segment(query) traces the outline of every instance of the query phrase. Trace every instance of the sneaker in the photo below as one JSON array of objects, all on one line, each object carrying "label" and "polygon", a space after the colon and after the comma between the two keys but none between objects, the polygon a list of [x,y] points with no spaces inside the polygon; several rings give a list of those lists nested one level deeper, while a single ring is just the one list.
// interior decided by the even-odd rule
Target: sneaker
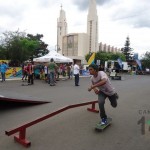
[{"label": "sneaker", "polygon": [[100,125],[101,124],[102,125],[106,125],[107,123],[107,118],[102,118]]},{"label": "sneaker", "polygon": [[119,99],[119,96],[116,92],[115,95],[116,99]]}]

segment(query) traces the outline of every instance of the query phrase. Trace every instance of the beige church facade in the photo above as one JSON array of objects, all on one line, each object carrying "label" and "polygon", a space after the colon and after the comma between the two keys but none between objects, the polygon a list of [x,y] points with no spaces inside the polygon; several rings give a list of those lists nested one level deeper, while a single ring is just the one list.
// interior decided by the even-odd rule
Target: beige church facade
[{"label": "beige church facade", "polygon": [[86,63],[85,60],[85,55],[92,52],[99,52],[97,51],[104,52],[112,52],[117,53],[115,52],[120,52],[120,49],[116,48],[116,47],[101,43],[98,43],[98,19],[96,5],[96,0],[89,0],[89,8],[87,18],[87,33],[68,33],[67,30],[67,20],[65,15],[65,11],[61,8],[63,7],[61,5],[60,15],[57,22],[57,49],[58,53],[71,58],[80,60],[83,62],[81,63]]}]

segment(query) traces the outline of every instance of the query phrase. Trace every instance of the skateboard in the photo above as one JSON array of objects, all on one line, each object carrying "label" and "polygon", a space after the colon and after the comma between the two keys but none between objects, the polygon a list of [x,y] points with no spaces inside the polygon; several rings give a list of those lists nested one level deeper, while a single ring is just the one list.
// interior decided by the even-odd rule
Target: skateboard
[{"label": "skateboard", "polygon": [[27,83],[25,84],[20,84],[23,86],[27,86],[32,85]]},{"label": "skateboard", "polygon": [[101,132],[106,128],[111,125],[112,121],[112,118],[107,118],[107,124],[103,125],[101,125],[101,123],[96,124],[95,129],[97,131],[101,131]]}]

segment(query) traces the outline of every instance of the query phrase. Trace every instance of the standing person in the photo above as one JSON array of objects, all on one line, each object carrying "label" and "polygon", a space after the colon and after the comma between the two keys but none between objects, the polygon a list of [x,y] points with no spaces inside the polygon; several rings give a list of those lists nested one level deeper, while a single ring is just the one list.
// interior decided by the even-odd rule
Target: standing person
[{"label": "standing person", "polygon": [[67,71],[68,79],[70,79],[71,71],[71,69],[70,64],[67,64]]},{"label": "standing person", "polygon": [[104,68],[104,66],[102,65],[99,66],[99,71],[105,71]]},{"label": "standing person", "polygon": [[5,77],[6,72],[8,68],[8,66],[3,60],[1,66],[0,64],[0,69],[2,80],[1,82],[4,82],[6,78]]},{"label": "standing person", "polygon": [[74,70],[75,82],[75,86],[79,86],[79,73],[80,69],[78,64],[76,62],[74,66]]},{"label": "standing person", "polygon": [[34,84],[34,66],[31,64],[33,63],[29,63],[27,67],[28,75],[28,85],[30,85]]},{"label": "standing person", "polygon": [[49,76],[49,82],[50,86],[55,86],[55,71],[57,68],[58,67],[54,61],[52,57],[48,66]]},{"label": "standing person", "polygon": [[22,74],[23,72],[22,79],[24,82],[24,77],[26,81],[27,79],[28,73],[27,69],[27,65],[25,63],[22,69]]},{"label": "standing person", "polygon": [[89,67],[89,71],[91,75],[94,75],[91,78],[91,80],[92,84],[90,88],[88,88],[88,91],[91,91],[93,89],[96,95],[97,93],[98,97],[98,100],[100,112],[101,121],[101,125],[107,124],[107,116],[105,112],[104,103],[105,105],[105,99],[108,98],[110,102],[112,107],[117,107],[117,99],[119,98],[117,92],[116,94],[115,90],[112,85],[106,73],[102,71],[98,71],[98,66],[94,64],[91,64]]},{"label": "standing person", "polygon": [[48,77],[47,79],[48,75],[48,69],[47,64],[45,64],[44,69],[45,77],[45,81],[47,81]]},{"label": "standing person", "polygon": [[65,77],[66,75],[65,68],[65,64],[62,64],[61,68],[62,66],[62,76]]},{"label": "standing person", "polygon": [[71,70],[70,68],[70,78],[73,79],[73,72],[74,68],[72,63],[70,66]]}]

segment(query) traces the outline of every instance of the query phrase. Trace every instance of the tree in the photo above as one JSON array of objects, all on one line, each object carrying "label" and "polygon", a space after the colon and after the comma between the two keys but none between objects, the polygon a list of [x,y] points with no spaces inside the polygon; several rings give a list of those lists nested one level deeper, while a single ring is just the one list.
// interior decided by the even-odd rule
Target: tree
[{"label": "tree", "polygon": [[121,49],[122,52],[125,56],[127,62],[132,61],[133,60],[133,56],[132,49],[130,46],[130,40],[128,36],[126,39],[126,40],[124,48]]},{"label": "tree", "polygon": [[[122,61],[125,61],[125,55],[121,53],[114,53],[108,52],[110,53],[106,52],[97,52],[95,58],[95,60],[100,60],[103,65],[105,62],[105,61],[112,60],[118,60],[116,59],[121,58]],[[88,61],[91,55],[89,54],[88,53],[85,57],[86,61]]]},{"label": "tree", "polygon": [[31,60],[33,60],[34,57],[37,57],[42,56],[48,53],[48,49],[47,48],[48,44],[46,44],[40,39],[44,36],[39,34],[38,34],[35,36],[31,34],[28,34],[28,36],[25,32],[21,32],[18,30],[14,32],[10,31],[6,31],[3,35],[1,39],[0,48],[0,58],[2,58],[10,60],[13,64],[18,65],[23,62],[30,59]]},{"label": "tree", "polygon": [[111,53],[110,60],[117,60],[119,57],[122,61],[126,61],[125,55],[121,53]]},{"label": "tree", "polygon": [[143,57],[142,60],[142,64],[144,68],[150,68],[150,52],[146,52]]},{"label": "tree", "polygon": [[6,52],[2,46],[0,44],[0,59],[4,59],[2,60],[7,59],[6,54]]},{"label": "tree", "polygon": [[44,37],[43,36],[42,34],[36,34],[35,36],[31,34],[27,34],[27,36],[29,39],[30,40],[38,41],[39,45],[38,46],[35,50],[34,53],[33,58],[45,55],[46,54],[49,52],[47,48],[48,46],[49,45],[45,43],[40,39]]}]

